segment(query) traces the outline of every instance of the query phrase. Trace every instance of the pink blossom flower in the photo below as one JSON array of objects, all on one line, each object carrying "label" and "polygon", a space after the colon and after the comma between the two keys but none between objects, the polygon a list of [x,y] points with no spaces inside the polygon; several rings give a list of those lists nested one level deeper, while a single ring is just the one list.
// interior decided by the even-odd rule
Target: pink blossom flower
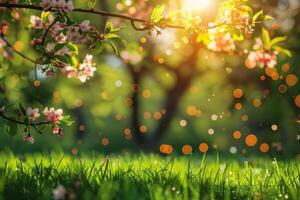
[{"label": "pink blossom flower", "polygon": [[72,0],[68,0],[67,4],[66,1],[61,7],[64,12],[68,12],[74,10],[73,0],[72,2]]},{"label": "pink blossom flower", "polygon": [[75,43],[79,43],[81,40],[82,36],[79,31],[80,30],[79,27],[75,26],[72,26],[67,29],[69,29],[67,35],[67,40],[70,41],[74,42]]},{"label": "pink blossom flower", "polygon": [[95,65],[92,60],[93,58],[93,56],[91,55],[86,55],[85,59],[84,59],[83,63],[80,64],[79,68],[78,77],[80,80],[80,81],[84,83],[85,82],[91,78],[89,77],[93,77],[94,76],[94,72],[97,70],[95,66],[94,68]]},{"label": "pink blossom flower", "polygon": [[43,0],[40,4],[41,7],[43,7],[43,10],[47,10],[51,9],[51,8],[60,10],[64,12],[68,12],[74,10],[73,0],[72,2],[72,0],[68,0],[67,2],[64,0]]},{"label": "pink blossom flower", "polygon": [[63,134],[62,129],[57,126],[54,126],[52,129],[53,134],[58,135],[62,135]]},{"label": "pink blossom flower", "polygon": [[228,33],[217,33],[216,35],[212,36],[212,40],[211,43],[208,44],[208,49],[218,52],[222,52],[222,51],[226,52],[230,51],[235,50],[235,45],[233,40],[230,34]]},{"label": "pink blossom flower", "polygon": [[266,67],[273,68],[277,65],[277,58],[278,52],[276,51],[265,50],[263,47],[263,43],[261,39],[260,38],[256,38],[256,41],[254,46],[253,47],[254,51],[250,51],[247,58],[245,62],[247,67],[251,69],[255,67],[256,66],[258,66],[262,68]]},{"label": "pink blossom flower", "polygon": [[33,38],[33,40],[31,42],[32,45],[35,46],[41,44],[43,40],[42,38]]},{"label": "pink blossom flower", "polygon": [[[48,16],[48,21],[51,25],[55,20],[55,18],[53,14],[51,12]],[[55,25],[54,24],[54,26],[55,26]],[[52,26],[52,28],[53,28],[53,27]]]},{"label": "pink blossom flower", "polygon": [[55,110],[52,106],[49,110],[48,107],[46,107],[43,112],[43,113],[46,117],[48,121],[52,122],[54,124],[58,124],[61,119],[62,121],[63,117],[63,110],[61,109]]},{"label": "pink blossom flower", "polygon": [[86,20],[82,22],[79,24],[79,27],[82,32],[86,32],[90,30],[91,28],[90,24],[89,26],[90,22],[89,20]]},{"label": "pink blossom flower", "polygon": [[33,15],[30,17],[30,22],[33,28],[36,29],[43,29],[44,27],[43,23],[40,17]]},{"label": "pink blossom flower", "polygon": [[32,144],[34,143],[34,138],[29,134],[25,134],[23,139],[25,139],[23,140],[29,143]]},{"label": "pink blossom flower", "polygon": [[52,7],[50,6],[53,6],[53,1],[51,0],[42,0],[42,2],[40,4],[41,7],[43,7],[43,10],[48,10]]},{"label": "pink blossom flower", "polygon": [[78,73],[76,72],[79,71],[75,68],[71,66],[67,66],[65,69],[65,71],[67,75],[68,78],[73,78],[77,77]]},{"label": "pink blossom flower", "polygon": [[56,52],[55,54],[58,55],[71,55],[71,53],[67,47],[63,47],[63,48]]},{"label": "pink blossom flower", "polygon": [[[52,37],[56,38],[57,37],[61,34],[61,31],[65,28],[66,24],[64,23],[56,23],[56,24],[52,26],[50,33]],[[52,21],[51,23],[53,23]]]},{"label": "pink blossom flower", "polygon": [[45,46],[46,51],[50,53],[51,52],[55,49],[54,48],[55,44],[53,43],[47,43],[46,48]]},{"label": "pink blossom flower", "polygon": [[66,37],[63,33],[60,33],[59,35],[55,37],[55,40],[59,43],[65,43],[67,39],[67,35]]},{"label": "pink blossom flower", "polygon": [[34,121],[40,117],[39,109],[37,108],[32,109],[30,106],[28,109],[27,107],[26,113],[30,120]]},{"label": "pink blossom flower", "polygon": [[257,65],[262,68],[266,67],[273,68],[277,65],[277,58],[278,52],[269,52],[262,50],[259,50],[255,51],[251,51],[248,56],[246,60],[246,66],[249,68],[253,68]]}]

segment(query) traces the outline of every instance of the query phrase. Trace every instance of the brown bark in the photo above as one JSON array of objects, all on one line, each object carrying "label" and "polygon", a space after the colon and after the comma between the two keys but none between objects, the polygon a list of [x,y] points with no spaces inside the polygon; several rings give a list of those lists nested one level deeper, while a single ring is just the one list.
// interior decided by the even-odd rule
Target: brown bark
[{"label": "brown bark", "polygon": [[[156,127],[152,133],[150,133],[148,137],[141,133],[139,129],[141,124],[140,120],[140,103],[139,92],[134,89],[131,96],[132,100],[132,105],[131,124],[134,136],[138,146],[144,149],[150,149],[154,147],[162,138],[166,136],[169,127],[177,111],[182,97],[190,85],[195,76],[197,76],[196,68],[197,56],[201,46],[195,45],[194,52],[175,68],[172,68],[173,71],[176,75],[176,82],[173,88],[172,88],[166,92],[163,109],[165,109],[166,113],[158,123]],[[141,81],[144,76],[147,75],[148,70],[142,70],[138,71],[134,70],[134,67],[129,64],[127,64],[130,74],[132,78],[132,82],[135,87],[140,87]],[[188,71],[185,70],[184,73],[180,70],[188,68]],[[171,69],[170,67],[166,65],[165,68],[169,70]]]}]

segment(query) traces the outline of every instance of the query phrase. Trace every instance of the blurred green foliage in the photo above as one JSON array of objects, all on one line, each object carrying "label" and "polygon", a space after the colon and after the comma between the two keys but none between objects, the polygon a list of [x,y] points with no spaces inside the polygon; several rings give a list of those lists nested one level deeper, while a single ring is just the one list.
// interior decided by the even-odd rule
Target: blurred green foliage
[{"label": "blurred green foliage", "polygon": [[[293,156],[299,154],[299,127],[299,108],[295,107],[294,97],[299,94],[300,84],[288,88],[287,92],[283,94],[278,91],[279,84],[284,83],[284,79],[275,81],[271,80],[261,81],[260,77],[265,73],[262,69],[249,70],[244,67],[244,57],[215,54],[201,49],[196,67],[199,73],[183,96],[178,109],[165,138],[160,143],[172,144],[176,152],[180,152],[183,144],[191,144],[197,153],[199,143],[205,142],[209,144],[210,148],[209,152],[215,151],[228,155],[231,147],[236,147],[239,154],[246,154],[259,153],[259,147],[260,143],[267,143],[271,145],[270,155],[281,154],[285,156]],[[35,69],[33,65],[16,55],[8,62],[4,62],[1,56],[0,78],[1,82],[0,105],[18,104],[20,102],[27,106],[44,105],[42,106],[54,105],[65,109],[65,113],[70,114],[76,122],[73,126],[64,128],[64,138],[55,138],[52,134],[35,135],[36,141],[34,145],[26,144],[22,139],[20,131],[19,136],[13,138],[4,134],[0,134],[0,150],[7,148],[20,152],[50,150],[60,147],[70,151],[75,148],[81,151],[98,150],[104,152],[137,150],[133,137],[124,135],[124,130],[131,127],[131,115],[130,98],[132,90],[132,79],[121,58],[112,54],[113,50],[108,48],[103,53],[95,58],[98,69],[95,76],[89,82],[82,84],[77,80],[69,80],[58,73],[55,78],[38,77],[41,83],[39,87],[34,86],[34,77]],[[135,66],[150,68],[151,73],[144,77],[140,86],[141,109],[140,118],[147,127],[150,135],[157,122],[153,118],[154,112],[162,112],[166,89],[173,87],[177,77],[160,63],[148,59],[157,56],[170,66],[175,66],[183,60],[191,50],[191,46],[185,43],[185,38],[182,32],[163,31],[159,37],[149,36],[143,32],[136,32],[126,23],[121,35],[127,40],[133,52],[140,52],[143,47],[143,52],[139,54],[144,58],[141,64]],[[294,74],[299,78],[299,44],[300,40],[299,27],[299,12],[289,18],[295,22],[290,29],[279,29],[274,31],[288,36],[288,42],[285,46],[293,51],[293,58],[289,60],[281,60],[278,66],[279,71],[283,64],[290,62],[291,69],[287,72],[281,72],[283,79],[288,74]],[[9,41],[19,41],[22,45],[22,52],[31,57],[36,57],[29,44],[31,34],[25,30],[29,17],[29,13],[23,13],[20,23],[16,23],[10,28]],[[83,17],[89,19],[91,23],[101,30],[106,22],[103,18],[81,14],[71,14],[76,19],[81,22]],[[277,16],[275,11],[279,9],[280,1],[269,1],[264,5],[258,4],[265,9],[266,13],[273,14],[281,20],[282,16]],[[116,11],[116,6],[120,1],[103,1],[96,2],[96,9]],[[254,133],[258,138],[258,144],[251,148],[247,147],[244,140],[249,133]],[[235,88],[242,88],[244,92],[244,98],[238,101],[234,99],[232,93]],[[187,110],[189,106],[193,106],[202,111],[200,116],[189,116]],[[231,134],[236,130],[240,130],[243,137],[239,140],[235,140]],[[263,103],[258,109],[253,106],[253,99],[260,99]],[[234,105],[238,102],[242,104],[242,109],[238,111],[234,109]],[[80,1],[74,1],[81,7],[88,7],[87,3]],[[148,1],[147,6],[157,5],[155,1]],[[184,73],[190,70],[187,66],[179,72]],[[90,53],[82,47],[80,54]],[[247,122],[241,119],[243,115],[249,116]],[[271,125],[277,125],[279,130],[273,131]],[[179,125],[183,119],[187,122],[186,126]],[[212,120],[213,115],[219,116],[217,121]],[[209,129],[215,130],[213,135],[208,134]],[[154,151],[159,153],[159,147],[155,146]],[[166,50],[173,52],[166,56]],[[141,38],[146,38],[146,43],[142,42]],[[150,119],[145,119],[150,114]],[[136,1],[133,6],[140,2]]]}]

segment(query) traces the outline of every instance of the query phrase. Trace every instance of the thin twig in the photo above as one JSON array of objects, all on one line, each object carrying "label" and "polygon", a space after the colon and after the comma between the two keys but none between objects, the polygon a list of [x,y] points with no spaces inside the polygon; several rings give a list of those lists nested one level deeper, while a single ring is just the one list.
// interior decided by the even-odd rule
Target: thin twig
[{"label": "thin twig", "polygon": [[44,47],[48,34],[53,26],[58,22],[56,21],[54,21],[47,29],[43,37],[42,42],[42,44]]},{"label": "thin twig", "polygon": [[35,64],[39,64],[34,60],[32,59],[20,52],[16,50],[13,46],[14,45],[12,45],[7,41],[9,40],[6,40],[1,26],[0,31],[0,36],[1,38],[8,47],[9,47],[16,53],[20,56],[29,61]]},{"label": "thin twig", "polygon": [[6,120],[11,122],[23,125],[27,125],[35,127],[34,126],[48,125],[52,123],[48,121],[47,121],[36,123],[32,123],[28,124],[24,122],[16,120],[6,116],[2,113],[0,111],[0,117],[1,117]]}]

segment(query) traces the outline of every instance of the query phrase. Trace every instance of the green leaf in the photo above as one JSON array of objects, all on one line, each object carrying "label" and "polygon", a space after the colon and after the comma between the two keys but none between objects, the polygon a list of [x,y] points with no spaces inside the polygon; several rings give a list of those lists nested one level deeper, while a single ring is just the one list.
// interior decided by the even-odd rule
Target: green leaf
[{"label": "green leaf", "polygon": [[284,54],[289,57],[292,57],[292,54],[290,50],[286,49],[283,48],[278,46],[275,46],[272,48],[280,53]]},{"label": "green leaf", "polygon": [[48,17],[50,13],[51,12],[47,12],[43,11],[41,14],[41,20],[44,22],[48,22]]},{"label": "green leaf", "polygon": [[54,52],[56,52],[62,49],[63,47],[64,49],[65,44],[56,44],[54,48]]},{"label": "green leaf", "polygon": [[94,43],[94,47],[93,50],[92,50],[94,54],[98,54],[102,52],[104,49],[104,45],[102,41],[97,41]]},{"label": "green leaf", "polygon": [[242,5],[241,8],[242,8],[249,13],[253,13],[253,11],[251,7],[246,5]]},{"label": "green leaf", "polygon": [[263,18],[264,21],[271,20],[275,19],[272,17],[273,16],[265,15]]},{"label": "green leaf", "polygon": [[263,15],[263,10],[262,10],[258,12],[253,16],[252,23],[255,24],[255,23],[258,19],[259,17]]},{"label": "green leaf", "polygon": [[271,48],[271,44],[269,32],[264,28],[262,28],[262,39],[264,44],[264,48],[267,50],[269,50]]},{"label": "green leaf", "polygon": [[75,54],[78,55],[79,51],[78,52],[78,48],[75,44],[71,43],[67,43],[69,44],[66,44],[66,47]]},{"label": "green leaf", "polygon": [[118,44],[124,46],[128,45],[127,44],[127,42],[118,35],[113,33],[109,33],[111,34],[107,34],[105,35],[105,39],[112,40]]},{"label": "green leaf", "polygon": [[112,48],[116,55],[120,54],[119,53],[118,49],[115,43],[114,43],[110,41],[108,41],[107,44],[109,44]]},{"label": "green leaf", "polygon": [[67,126],[71,126],[74,122],[75,121],[72,121],[70,116],[69,115],[65,115],[61,121],[60,119],[60,124],[67,125]]},{"label": "green leaf", "polygon": [[158,23],[163,17],[163,13],[165,9],[165,6],[161,5],[157,5],[153,10],[151,16],[151,18],[150,18],[153,23]]},{"label": "green leaf", "polygon": [[275,45],[286,40],[288,38],[285,36],[281,37],[277,37],[271,40],[271,48],[274,44]]},{"label": "green leaf", "polygon": [[[15,123],[10,121],[7,121],[8,131],[7,133],[12,137],[15,137],[13,136],[17,135],[18,129],[18,124]],[[15,118],[13,117],[11,118],[15,120]]]},{"label": "green leaf", "polygon": [[96,4],[97,1],[95,0],[89,0],[88,3],[88,5],[90,9],[95,8]]},{"label": "green leaf", "polygon": [[56,55],[55,58],[56,58],[60,61],[66,64],[71,64],[71,60],[67,57],[70,55]]},{"label": "green leaf", "polygon": [[105,27],[105,31],[106,33],[110,33],[111,31],[112,29],[113,31],[113,26],[111,22],[107,22]]},{"label": "green leaf", "polygon": [[244,40],[244,36],[241,30],[237,28],[235,28],[232,30],[233,34],[233,39],[236,41],[240,41]]},{"label": "green leaf", "polygon": [[0,134],[4,133],[8,133],[7,132],[8,126],[7,128],[6,121],[1,119],[0,120]]},{"label": "green leaf", "polygon": [[25,117],[27,115],[26,110],[22,104],[23,103],[19,103],[19,106],[20,110]]},{"label": "green leaf", "polygon": [[111,33],[112,33],[122,30],[119,28],[114,28],[112,23],[111,22],[107,22],[105,28],[105,32],[106,34]]},{"label": "green leaf", "polygon": [[116,38],[120,38],[120,36],[116,34],[112,33],[108,33],[110,34],[106,34],[105,37],[107,39]]},{"label": "green leaf", "polygon": [[35,48],[36,50],[40,52],[44,52],[45,51],[44,47],[40,45],[36,45]]},{"label": "green leaf", "polygon": [[71,66],[77,67],[76,66],[78,65],[78,61],[76,56],[72,56],[71,59]]}]

